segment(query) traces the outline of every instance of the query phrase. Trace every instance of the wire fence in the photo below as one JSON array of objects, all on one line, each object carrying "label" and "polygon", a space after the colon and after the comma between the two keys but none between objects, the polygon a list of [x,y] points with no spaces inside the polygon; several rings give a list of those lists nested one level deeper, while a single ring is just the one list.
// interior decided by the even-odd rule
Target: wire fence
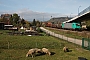
[{"label": "wire fence", "polygon": [[42,27],[40,27],[41,30],[52,36],[65,40],[69,42],[71,42],[82,46],[82,40],[72,38],[62,35],[52,32],[51,31],[46,29]]},{"label": "wire fence", "polygon": [[88,38],[83,38],[82,41],[82,48],[89,50],[90,50],[90,39]]}]

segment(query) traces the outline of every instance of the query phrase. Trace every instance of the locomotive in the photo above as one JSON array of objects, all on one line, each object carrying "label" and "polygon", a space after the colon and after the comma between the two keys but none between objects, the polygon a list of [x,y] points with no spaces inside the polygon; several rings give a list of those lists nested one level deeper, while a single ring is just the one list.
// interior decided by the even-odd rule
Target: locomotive
[{"label": "locomotive", "polygon": [[72,22],[74,23],[62,23],[62,25],[61,25],[63,29],[75,29],[73,30],[79,29],[80,31],[81,27],[81,24],[79,23]]}]

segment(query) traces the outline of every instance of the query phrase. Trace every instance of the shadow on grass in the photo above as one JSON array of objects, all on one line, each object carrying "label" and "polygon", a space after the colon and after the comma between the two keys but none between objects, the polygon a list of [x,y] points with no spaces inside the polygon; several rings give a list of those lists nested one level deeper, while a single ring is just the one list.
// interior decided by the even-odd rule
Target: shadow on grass
[{"label": "shadow on grass", "polygon": [[70,50],[64,51],[65,52],[72,52],[72,50],[68,49]]},{"label": "shadow on grass", "polygon": [[68,52],[72,52],[72,50],[68,50]]},{"label": "shadow on grass", "polygon": [[[36,54],[36,56],[42,56],[47,54],[45,53],[38,53],[40,54]],[[56,53],[52,52],[51,51],[51,55],[54,55]]]},{"label": "shadow on grass", "polygon": [[78,57],[78,60],[89,60],[83,57]]},{"label": "shadow on grass", "polygon": [[55,53],[56,52],[51,52],[51,55],[54,55]]},{"label": "shadow on grass", "polygon": [[40,54],[36,54],[36,56],[42,56],[46,54],[44,53],[38,53]]}]

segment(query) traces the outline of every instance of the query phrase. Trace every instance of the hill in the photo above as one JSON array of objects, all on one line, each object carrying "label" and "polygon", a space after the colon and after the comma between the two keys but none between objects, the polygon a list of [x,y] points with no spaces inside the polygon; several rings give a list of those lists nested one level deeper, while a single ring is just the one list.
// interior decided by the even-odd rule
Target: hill
[{"label": "hill", "polygon": [[55,17],[57,18],[52,18],[47,22],[52,22],[57,23],[66,21],[72,18],[66,17]]}]

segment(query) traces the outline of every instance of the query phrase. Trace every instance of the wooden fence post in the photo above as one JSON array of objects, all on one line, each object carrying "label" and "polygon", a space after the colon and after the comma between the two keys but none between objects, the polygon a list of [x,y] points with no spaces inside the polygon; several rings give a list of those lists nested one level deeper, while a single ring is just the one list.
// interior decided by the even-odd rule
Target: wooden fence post
[{"label": "wooden fence post", "polygon": [[8,50],[10,45],[9,41],[8,40]]}]

